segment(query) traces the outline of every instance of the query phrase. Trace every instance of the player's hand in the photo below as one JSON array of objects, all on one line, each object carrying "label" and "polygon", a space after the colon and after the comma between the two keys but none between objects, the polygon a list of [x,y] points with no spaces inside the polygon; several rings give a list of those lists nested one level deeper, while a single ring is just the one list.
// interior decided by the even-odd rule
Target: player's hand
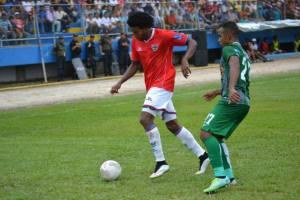
[{"label": "player's hand", "polygon": [[214,91],[210,91],[206,93],[202,96],[206,101],[210,101],[215,98],[218,94]]},{"label": "player's hand", "polygon": [[113,85],[110,91],[111,94],[113,95],[120,92],[117,91],[121,88],[121,84],[120,83],[116,83],[118,84]]},{"label": "player's hand", "polygon": [[190,71],[188,60],[183,58],[181,62],[181,71],[184,77],[187,78],[190,76],[191,72],[191,69]]},{"label": "player's hand", "polygon": [[237,90],[233,88],[234,89],[230,89],[229,92],[229,103],[238,103],[240,100],[240,96]]}]

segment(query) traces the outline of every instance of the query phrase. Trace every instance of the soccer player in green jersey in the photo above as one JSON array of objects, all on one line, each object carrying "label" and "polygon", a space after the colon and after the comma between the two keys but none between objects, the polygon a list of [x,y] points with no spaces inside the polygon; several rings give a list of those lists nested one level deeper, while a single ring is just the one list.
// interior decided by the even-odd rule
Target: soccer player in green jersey
[{"label": "soccer player in green jersey", "polygon": [[207,149],[209,157],[214,173],[215,178],[209,187],[203,190],[206,193],[214,192],[223,187],[231,183],[236,183],[230,163],[228,149],[224,142],[224,140],[229,138],[232,133],[246,116],[250,107],[249,88],[249,76],[250,64],[248,56],[238,41],[238,35],[239,31],[235,22],[226,22],[218,28],[219,37],[220,35],[219,42],[223,46],[220,66],[222,87],[223,88],[208,92],[203,96],[205,100],[209,101],[213,99],[218,95],[221,95],[221,98],[213,110],[209,113],[204,121],[201,131],[200,136]]}]

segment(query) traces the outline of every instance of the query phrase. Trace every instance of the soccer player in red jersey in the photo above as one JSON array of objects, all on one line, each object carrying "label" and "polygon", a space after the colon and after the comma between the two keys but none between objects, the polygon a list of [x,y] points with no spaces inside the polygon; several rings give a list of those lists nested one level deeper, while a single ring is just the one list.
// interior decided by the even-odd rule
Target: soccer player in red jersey
[{"label": "soccer player in red jersey", "polygon": [[209,163],[208,155],[205,151],[197,142],[189,131],[178,123],[176,116],[176,112],[172,100],[173,95],[176,71],[172,63],[173,46],[189,46],[181,61],[181,72],[186,79],[190,74],[188,59],[194,54],[197,44],[195,40],[187,37],[187,35],[172,31],[153,28],[153,18],[149,15],[143,12],[135,12],[129,16],[127,23],[133,32],[131,56],[132,63],[124,75],[111,89],[111,94],[118,93],[121,85],[135,74],[140,66],[143,67],[145,83],[147,92],[140,118],[140,123],[144,128],[149,139],[156,162],[154,171],[149,178],[155,178],[161,176],[169,170],[169,166],[166,161],[163,152],[159,130],[154,123],[154,118],[158,116],[163,119],[169,131],[173,133],[189,149],[199,158],[200,162],[199,170],[195,174],[200,174],[204,173]]}]

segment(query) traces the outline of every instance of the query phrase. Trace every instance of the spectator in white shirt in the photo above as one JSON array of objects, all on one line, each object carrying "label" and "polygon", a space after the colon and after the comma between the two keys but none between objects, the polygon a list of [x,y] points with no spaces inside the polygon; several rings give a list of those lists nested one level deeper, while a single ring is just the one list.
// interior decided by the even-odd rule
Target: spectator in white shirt
[{"label": "spectator in white shirt", "polygon": [[97,33],[98,28],[97,23],[95,19],[96,18],[93,18],[92,14],[89,14],[87,18],[86,19],[86,30],[88,34],[95,33]]},{"label": "spectator in white shirt", "polygon": [[27,13],[31,13],[34,5],[34,2],[31,0],[27,0],[29,1],[22,1],[22,4],[24,9]]}]

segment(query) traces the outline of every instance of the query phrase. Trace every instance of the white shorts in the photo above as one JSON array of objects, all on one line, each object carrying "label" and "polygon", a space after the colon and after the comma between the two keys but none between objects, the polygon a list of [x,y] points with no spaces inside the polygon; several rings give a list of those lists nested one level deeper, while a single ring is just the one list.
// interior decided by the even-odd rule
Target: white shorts
[{"label": "white shorts", "polygon": [[150,89],[146,95],[144,103],[142,110],[143,112],[147,112],[155,117],[159,116],[163,120],[166,122],[176,119],[176,111],[173,104],[172,99],[173,93],[164,89],[160,88],[152,87],[154,88],[150,88]]}]

